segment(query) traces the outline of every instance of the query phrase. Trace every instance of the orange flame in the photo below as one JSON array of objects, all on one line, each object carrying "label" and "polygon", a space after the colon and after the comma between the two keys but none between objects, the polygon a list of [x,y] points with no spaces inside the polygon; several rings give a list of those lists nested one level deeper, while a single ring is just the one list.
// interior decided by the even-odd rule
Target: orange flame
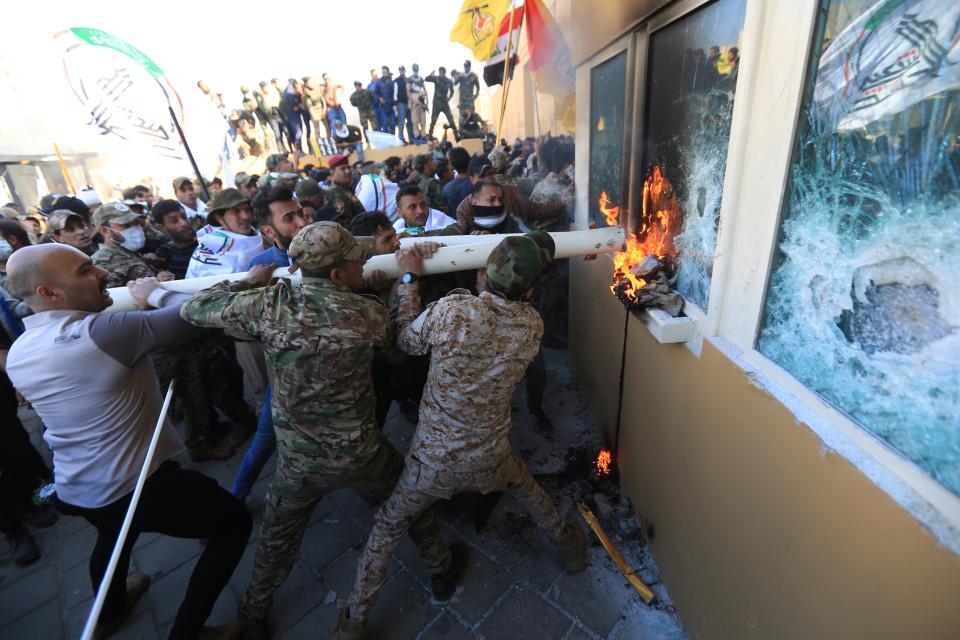
[{"label": "orange flame", "polygon": [[[647,285],[646,281],[631,273],[631,267],[640,264],[648,255],[653,255],[662,261],[676,258],[676,249],[672,240],[678,230],[681,217],[680,206],[669,182],[662,174],[659,166],[655,165],[643,186],[641,217],[636,234],[629,229],[625,251],[614,254],[614,273],[610,291],[615,292],[622,281],[626,280],[629,284],[623,287],[623,293],[634,302],[637,298],[635,292]],[[609,226],[619,224],[620,208],[614,205],[604,191],[599,198],[599,208]]]},{"label": "orange flame", "polygon": [[611,465],[612,459],[611,452],[605,449],[601,449],[595,462],[595,467],[599,474],[604,475],[609,475],[611,472]]}]

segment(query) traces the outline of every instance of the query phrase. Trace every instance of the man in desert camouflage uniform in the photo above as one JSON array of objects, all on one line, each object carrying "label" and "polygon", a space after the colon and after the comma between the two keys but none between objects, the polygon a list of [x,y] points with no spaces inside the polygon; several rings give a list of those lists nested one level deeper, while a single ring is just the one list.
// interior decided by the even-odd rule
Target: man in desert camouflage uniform
[{"label": "man in desert camouflage uniform", "polygon": [[477,296],[457,291],[433,304],[421,314],[418,287],[420,263],[412,253],[402,249],[397,258],[400,268],[409,270],[401,280],[401,308],[398,317],[398,346],[409,354],[431,354],[430,372],[420,406],[420,419],[408,451],[405,468],[393,492],[375,516],[374,525],[360,559],[355,586],[347,608],[343,609],[332,637],[341,640],[365,638],[365,622],[386,579],[390,558],[410,524],[436,501],[464,491],[507,491],[520,500],[553,541],[569,573],[585,569],[585,540],[576,522],[561,515],[554,503],[533,478],[526,466],[512,455],[509,439],[511,424],[510,398],[538,350],[543,326],[540,316],[526,301],[542,269],[552,260],[553,240],[543,231],[504,239],[490,255],[485,269],[487,290]]},{"label": "man in desert camouflage uniform", "polygon": [[407,80],[408,106],[412,119],[415,139],[422,139],[427,136],[426,129],[427,95],[423,76],[419,76],[419,65],[415,63],[412,66],[413,73]]},{"label": "man in desert camouflage uniform", "polygon": [[[365,251],[347,230],[332,222],[316,222],[301,229],[291,242],[287,253],[302,273],[302,283],[296,287],[286,282],[255,290],[256,282],[222,283],[198,293],[182,307],[181,315],[192,324],[240,330],[261,339],[273,378],[271,410],[277,438],[278,467],[267,498],[251,582],[240,608],[248,637],[264,637],[273,592],[283,583],[299,554],[299,545],[313,509],[327,491],[349,487],[378,502],[387,499],[403,468],[403,460],[377,426],[371,368],[375,351],[389,349],[394,337],[386,309],[377,299],[353,293],[361,287]],[[446,600],[453,594],[461,568],[441,540],[432,512],[425,510],[409,524],[410,535],[434,576],[434,596]],[[271,270],[271,264],[254,268]]]}]

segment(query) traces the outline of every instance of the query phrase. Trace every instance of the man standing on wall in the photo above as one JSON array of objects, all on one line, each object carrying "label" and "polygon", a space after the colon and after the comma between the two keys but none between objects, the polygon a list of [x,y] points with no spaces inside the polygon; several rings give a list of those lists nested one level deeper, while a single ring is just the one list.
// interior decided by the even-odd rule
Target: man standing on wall
[{"label": "man standing on wall", "polygon": [[455,139],[459,140],[459,135],[449,105],[449,101],[452,97],[454,92],[453,82],[446,75],[446,69],[440,66],[438,76],[431,72],[425,79],[426,82],[430,82],[434,84],[434,93],[432,107],[433,113],[428,131],[428,135],[432,135],[439,115],[443,113],[449,126],[453,131]]},{"label": "man standing on wall", "polygon": [[479,94],[480,85],[478,76],[471,69],[471,62],[468,60],[463,64],[464,72],[458,76],[457,83],[459,86],[459,113],[460,117],[459,124],[460,130],[462,131],[466,122],[471,115],[475,113],[475,101]]},{"label": "man standing on wall", "polygon": [[427,95],[424,80],[419,74],[419,65],[415,62],[412,66],[413,73],[407,80],[408,106],[412,120],[413,132],[413,137],[418,140],[426,139],[426,127]]}]

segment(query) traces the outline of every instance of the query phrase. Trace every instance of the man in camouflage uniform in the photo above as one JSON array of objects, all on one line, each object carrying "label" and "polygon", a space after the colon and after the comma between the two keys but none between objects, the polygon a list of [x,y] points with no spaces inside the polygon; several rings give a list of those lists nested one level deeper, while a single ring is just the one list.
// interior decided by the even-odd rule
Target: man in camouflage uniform
[{"label": "man in camouflage uniform", "polygon": [[446,76],[446,69],[443,67],[439,67],[439,76],[432,73],[425,78],[425,82],[430,82],[434,84],[434,92],[432,106],[432,113],[430,125],[427,132],[428,135],[432,135],[437,121],[442,112],[446,119],[448,124],[453,131],[455,139],[459,141],[459,135],[449,105],[449,101],[452,97],[454,93],[454,86],[452,80]]},{"label": "man in camouflage uniform", "polygon": [[459,124],[461,132],[464,128],[464,125],[468,117],[475,112],[475,101],[479,94],[480,84],[477,74],[471,71],[471,62],[468,60],[463,64],[464,72],[458,76],[457,83],[459,86],[459,113],[460,117]]},{"label": "man in camouflage uniform", "polygon": [[332,207],[336,210],[348,226],[356,215],[364,212],[364,207],[353,191],[353,177],[348,155],[336,155],[331,157],[328,163],[331,174],[332,185],[327,194],[327,205]]},{"label": "man in camouflage uniform", "polygon": [[414,138],[421,139],[427,137],[426,128],[427,96],[425,87],[424,78],[419,75],[419,65],[415,63],[412,66],[413,73],[407,80],[408,105],[412,120],[414,132]]},{"label": "man in camouflage uniform", "polygon": [[94,265],[108,272],[107,287],[123,287],[130,281],[145,277],[155,277],[161,281],[173,280],[174,276],[169,272],[163,271],[159,272],[151,266],[135,251],[123,246],[131,240],[123,235],[125,230],[132,237],[135,232],[144,238],[143,231],[139,224],[139,215],[131,210],[127,205],[117,202],[110,202],[100,206],[93,217],[93,221],[105,241],[91,257]]},{"label": "man in camouflage uniform", "polygon": [[463,491],[508,491],[521,501],[553,541],[568,573],[586,568],[584,534],[574,519],[565,518],[523,464],[512,455],[509,439],[511,420],[510,398],[538,349],[543,327],[539,314],[526,302],[542,269],[551,261],[554,248],[552,239],[542,231],[504,239],[491,254],[486,264],[486,291],[477,296],[457,291],[431,305],[421,315],[417,274],[422,264],[412,251],[402,250],[397,259],[404,273],[401,308],[398,318],[398,346],[409,354],[431,354],[430,372],[420,407],[420,419],[408,451],[405,468],[392,494],[379,510],[358,564],[355,586],[347,608],[343,609],[332,637],[341,640],[364,638],[365,622],[387,577],[390,559],[408,526],[435,502]]},{"label": "man in camouflage uniform", "polygon": [[[296,287],[284,281],[266,288],[255,289],[272,271],[272,265],[255,266],[245,282],[221,283],[198,293],[181,308],[183,318],[194,324],[243,331],[261,339],[273,378],[271,409],[277,440],[277,471],[267,497],[251,582],[241,606],[241,618],[247,629],[247,638],[266,635],[266,621],[274,591],[283,583],[299,554],[299,545],[314,507],[330,489],[351,488],[378,502],[387,498],[402,470],[404,461],[377,426],[371,368],[375,352],[391,348],[394,334],[385,308],[377,299],[353,293],[363,286],[362,276],[365,251],[345,228],[331,222],[316,222],[300,230],[291,242],[287,253],[302,274],[302,283]],[[427,509],[410,523],[410,535],[434,576],[434,596],[446,600],[453,594],[462,564],[457,563],[440,538],[438,525]]]},{"label": "man in camouflage uniform", "polygon": [[369,144],[369,140],[366,137],[366,130],[375,130],[376,119],[374,113],[374,96],[369,90],[364,89],[361,82],[355,80],[354,84],[355,90],[350,96],[350,104],[357,108],[359,115],[360,127],[364,134],[364,138]]},{"label": "man in camouflage uniform", "polygon": [[418,155],[414,161],[414,167],[420,176],[417,186],[425,196],[428,206],[434,209],[440,210],[448,215],[451,215],[443,190],[443,186],[435,176],[436,170],[436,163],[433,158],[432,154],[427,153]]}]

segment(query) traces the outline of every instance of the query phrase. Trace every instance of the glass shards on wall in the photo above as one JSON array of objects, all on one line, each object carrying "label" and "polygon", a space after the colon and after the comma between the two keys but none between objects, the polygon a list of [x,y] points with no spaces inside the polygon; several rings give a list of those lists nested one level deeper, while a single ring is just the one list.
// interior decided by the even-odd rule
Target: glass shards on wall
[{"label": "glass shards on wall", "polygon": [[653,33],[650,38],[645,159],[645,179],[657,166],[679,202],[683,220],[674,238],[679,268],[676,287],[687,299],[705,310],[708,303],[732,114],[740,57],[739,45],[744,21],[745,0],[719,0]]},{"label": "glass shards on wall", "polygon": [[589,200],[590,222],[604,226],[606,222],[598,207],[601,193],[606,193],[609,199],[617,203],[621,201],[622,165],[625,119],[627,53],[624,51],[591,70],[590,125],[590,153]]},{"label": "glass shards on wall", "polygon": [[835,406],[915,462],[955,493],[960,494],[960,115],[960,4],[953,0],[842,1],[830,3],[812,65],[782,217],[780,233],[758,345],[759,350]]}]

